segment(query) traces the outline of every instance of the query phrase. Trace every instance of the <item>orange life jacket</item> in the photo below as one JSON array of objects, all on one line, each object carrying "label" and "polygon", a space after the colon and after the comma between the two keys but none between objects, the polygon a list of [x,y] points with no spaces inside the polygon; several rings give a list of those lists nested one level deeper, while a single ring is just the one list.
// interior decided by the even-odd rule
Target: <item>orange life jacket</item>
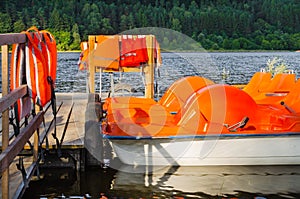
[{"label": "orange life jacket", "polygon": [[26,34],[29,41],[26,47],[26,52],[28,52],[26,59],[26,69],[27,77],[27,83],[31,82],[29,89],[31,93],[31,96],[38,105],[43,106],[51,100],[51,89],[50,82],[48,82],[48,64],[43,53],[43,49],[45,47],[39,32],[37,32],[31,35],[27,30]]},{"label": "orange life jacket", "polygon": [[119,37],[118,35],[108,36],[101,35],[96,37],[97,43],[95,43],[95,47],[93,57],[93,62],[95,66],[98,66],[106,70],[113,70],[118,71],[119,69],[120,52],[119,49]]},{"label": "orange life jacket", "polygon": [[40,33],[42,33],[44,45],[42,45],[42,52],[47,62],[48,68],[48,76],[50,76],[54,84],[55,84],[56,77],[57,61],[57,49],[56,42],[52,34],[49,32],[45,30],[40,31]]},{"label": "orange life jacket", "polygon": [[[57,56],[56,43],[54,37],[47,31],[43,31],[39,32],[34,26],[26,31],[21,32],[26,34],[28,41],[25,45],[23,44],[14,44],[13,47],[11,59],[10,84],[10,89],[11,91],[17,88],[23,84],[27,84],[28,86],[29,95],[33,100],[33,102],[43,107],[54,97],[52,91],[54,87],[54,83],[56,78]],[[28,109],[25,113],[22,109],[24,109],[24,105],[23,100],[18,100],[18,106],[19,120],[28,113]],[[28,100],[26,100],[27,106],[28,108]],[[30,107],[31,105],[30,101],[29,99]]]},{"label": "orange life jacket", "polygon": [[[93,54],[93,61],[94,65],[102,68],[108,70],[119,71],[120,67],[138,67],[145,63],[149,61],[147,46],[146,35],[100,35],[95,38],[96,39]],[[89,51],[88,42],[81,42],[81,52],[78,63],[79,70],[83,70],[88,68],[89,63],[88,62]],[[154,37],[154,52],[155,64],[156,62],[159,67],[162,63],[160,48],[159,44]]]},{"label": "orange life jacket", "polygon": [[88,55],[89,53],[88,42],[81,42],[80,46],[81,48],[81,52],[78,63],[79,69],[80,70],[82,70],[87,69],[88,65]]},{"label": "orange life jacket", "polygon": [[[10,89],[11,91],[21,86],[21,85],[26,83],[25,64],[25,45],[23,44],[14,44],[12,49],[10,67]],[[17,103],[17,111],[16,113],[18,121],[22,120],[21,119],[29,114],[31,110],[31,103],[29,99],[25,97],[22,97],[24,98],[18,100]]]},{"label": "orange life jacket", "polygon": [[122,35],[121,44],[121,50],[120,55],[121,53],[120,62],[120,66],[123,67],[137,67],[144,63],[148,62],[149,58],[148,57],[146,42],[146,37],[143,35]]}]

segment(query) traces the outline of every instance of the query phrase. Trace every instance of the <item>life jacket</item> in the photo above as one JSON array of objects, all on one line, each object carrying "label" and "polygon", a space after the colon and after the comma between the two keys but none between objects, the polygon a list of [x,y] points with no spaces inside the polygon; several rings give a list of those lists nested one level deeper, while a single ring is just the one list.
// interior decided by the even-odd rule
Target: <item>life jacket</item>
[{"label": "life jacket", "polygon": [[120,52],[119,49],[119,37],[118,35],[108,36],[101,35],[96,37],[96,41],[93,56],[93,61],[94,65],[102,68],[106,70],[113,70],[118,71],[119,69]]},{"label": "life jacket", "polygon": [[55,83],[56,78],[57,62],[57,49],[56,42],[52,34],[49,32],[45,30],[40,31],[40,33],[42,33],[44,45],[42,45],[42,52],[45,57],[48,67],[48,78],[51,77],[51,82],[52,80],[54,85]]},{"label": "life jacket", "polygon": [[[33,27],[22,33],[26,34],[28,41],[26,44],[14,44],[11,58],[10,87],[11,91],[17,88],[23,84],[27,84],[29,97],[33,99],[33,102],[43,107],[53,98],[53,91],[54,85],[56,78],[57,56],[56,43],[54,38],[49,32],[45,31],[40,32],[34,27]],[[17,104],[18,104],[18,111],[19,119],[23,118],[25,113],[22,109],[24,109],[24,104],[22,104],[22,100],[19,100]]]},{"label": "life jacket", "polygon": [[[25,44],[14,44],[12,48],[11,58],[10,65],[10,89],[11,91],[19,87],[23,84],[26,84],[25,57]],[[21,99],[17,100],[16,107],[15,115],[17,116],[18,121],[19,121],[30,113],[31,109],[31,103],[30,99],[27,98],[29,97],[22,97]]]},{"label": "life jacket", "polygon": [[148,62],[149,58],[148,57],[146,42],[146,36],[144,35],[122,35],[121,42],[121,50],[120,55],[121,53],[120,62],[120,67],[138,67],[143,64]]},{"label": "life jacket", "polygon": [[155,47],[154,53],[155,63],[156,63],[158,67],[162,65],[162,61],[161,52],[160,46],[156,38],[154,38],[154,49]]},{"label": "life jacket", "polygon": [[29,89],[30,95],[38,105],[43,106],[51,100],[51,89],[50,82],[48,82],[48,73],[49,67],[47,62],[43,53],[43,49],[45,44],[42,42],[42,38],[39,32],[35,32],[34,34],[30,34],[27,30],[26,34],[29,41],[26,47],[26,66],[27,82]]},{"label": "life jacket", "polygon": [[81,47],[81,51],[78,63],[79,70],[83,70],[88,68],[88,57],[89,51],[88,42],[81,42],[80,47]]},{"label": "life jacket", "polygon": [[[98,36],[95,36],[95,41],[92,59],[94,65],[103,69],[108,70],[119,71],[121,67],[138,67],[148,62],[149,60],[147,46],[147,40],[145,35],[102,35]],[[81,42],[81,52],[78,63],[79,70],[83,70],[88,68],[89,63],[88,62],[89,51],[88,42]],[[162,63],[161,55],[160,52],[160,48],[159,44],[154,37],[154,56],[155,62],[159,67]]]}]

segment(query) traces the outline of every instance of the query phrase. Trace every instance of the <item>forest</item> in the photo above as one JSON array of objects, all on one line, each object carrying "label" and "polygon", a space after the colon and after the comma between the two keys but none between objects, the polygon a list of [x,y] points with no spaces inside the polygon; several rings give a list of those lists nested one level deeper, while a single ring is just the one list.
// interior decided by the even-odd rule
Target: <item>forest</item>
[{"label": "forest", "polygon": [[58,49],[63,51],[80,49],[80,42],[87,40],[88,35],[93,34],[117,34],[123,31],[135,28],[148,27],[159,27],[171,29],[182,33],[190,37],[201,44],[207,50],[300,50],[300,0],[294,0],[173,0],[118,0],[114,1],[104,0],[99,1],[91,0],[2,0],[0,4],[0,33],[20,32],[32,26],[36,26],[41,29],[46,29],[53,33],[58,43]]}]

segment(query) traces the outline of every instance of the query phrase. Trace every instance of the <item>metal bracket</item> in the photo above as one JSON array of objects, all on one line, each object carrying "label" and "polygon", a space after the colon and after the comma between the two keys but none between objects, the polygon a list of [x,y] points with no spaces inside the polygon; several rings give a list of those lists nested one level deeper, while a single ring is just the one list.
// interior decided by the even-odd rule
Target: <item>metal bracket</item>
[{"label": "metal bracket", "polygon": [[236,132],[238,128],[242,128],[246,125],[249,120],[249,119],[247,116],[245,117],[239,122],[230,126],[228,124],[224,124],[225,127],[231,132]]},{"label": "metal bracket", "polygon": [[17,165],[16,163],[17,169],[21,171],[24,184],[26,184],[27,178],[27,176],[26,171],[24,166],[23,157],[19,157],[19,162]]}]

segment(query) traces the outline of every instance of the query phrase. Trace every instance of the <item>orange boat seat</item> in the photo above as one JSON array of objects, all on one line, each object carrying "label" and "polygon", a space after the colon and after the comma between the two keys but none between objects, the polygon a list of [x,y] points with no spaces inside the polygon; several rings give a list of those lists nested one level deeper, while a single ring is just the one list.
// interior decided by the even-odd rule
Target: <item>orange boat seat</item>
[{"label": "orange boat seat", "polygon": [[[281,73],[283,74],[278,74],[274,76],[267,86],[263,87],[260,88],[257,93],[249,93],[258,104],[265,104],[269,102],[272,96],[278,100],[283,97],[288,93],[289,93],[295,84],[296,79],[295,74],[289,74]],[[263,101],[266,100],[266,102]]]},{"label": "orange boat seat", "polygon": [[246,92],[250,95],[252,96],[252,94],[255,95],[259,92],[260,89],[265,87],[270,83],[271,79],[271,73],[261,72],[256,72],[252,77],[249,82],[243,89]]},{"label": "orange boat seat", "polygon": [[[290,112],[296,113],[300,113],[300,80],[299,78],[292,88],[288,94],[282,98],[278,99],[274,98],[276,99],[270,97],[268,101],[266,100],[262,101],[264,102],[259,101],[260,104],[267,104],[275,106],[282,109],[284,108],[288,110]],[[290,111],[289,109],[290,107]]]},{"label": "orange boat seat", "polygon": [[[193,118],[197,120],[203,118],[205,122],[199,120],[198,123],[198,131],[203,131],[205,132],[213,129],[207,129],[209,128],[208,124],[216,124],[213,126],[219,128],[218,131],[222,130],[225,126],[231,126],[238,123],[247,117],[251,120],[255,118],[257,106],[254,100],[244,91],[232,86],[219,84],[214,84],[201,89],[196,93],[195,93],[184,107],[185,107],[182,111],[182,116],[180,119],[177,115],[178,125],[184,125],[188,128],[195,128],[195,125],[193,123],[197,122],[192,119]],[[214,127],[214,131],[217,131]]]},{"label": "orange boat seat", "polygon": [[281,74],[276,74],[272,79],[269,86],[260,89],[259,92],[289,92],[292,87],[295,83],[296,82],[296,78],[295,74],[279,73]]},{"label": "orange boat seat", "polygon": [[115,97],[106,99],[104,106],[104,110],[106,110],[108,114],[112,113],[113,109],[127,109],[138,108],[148,110],[150,106],[157,104],[164,106],[170,113],[177,113],[178,111],[183,105],[188,98],[190,96],[199,89],[208,85],[215,84],[212,81],[202,77],[196,76],[189,76],[180,79],[172,84],[167,90],[160,100],[157,102],[152,99],[148,98],[126,97]]},{"label": "orange boat seat", "polygon": [[209,85],[213,85],[215,83],[214,82],[210,80],[203,77],[195,76],[190,76],[180,80],[175,84],[169,87],[169,88],[162,97],[159,101],[158,103],[163,106],[170,112],[177,113],[183,106],[188,99],[192,94],[200,89]]}]

